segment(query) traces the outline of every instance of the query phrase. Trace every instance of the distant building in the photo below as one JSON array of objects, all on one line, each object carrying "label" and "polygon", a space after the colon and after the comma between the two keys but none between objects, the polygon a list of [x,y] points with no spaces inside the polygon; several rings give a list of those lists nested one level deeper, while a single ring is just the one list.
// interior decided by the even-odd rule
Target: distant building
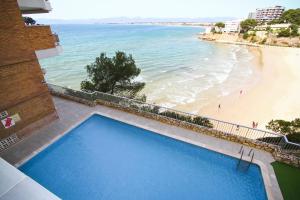
[{"label": "distant building", "polygon": [[285,8],[282,6],[274,6],[272,7],[264,8],[260,8],[256,9],[256,12],[253,12],[249,13],[248,18],[250,19],[254,19],[260,22],[264,23],[269,22],[275,19],[279,19],[284,11],[285,11]]},{"label": "distant building", "polygon": [[256,19],[256,12],[250,12],[248,16],[248,19]]},{"label": "distant building", "polygon": [[221,31],[228,33],[240,32],[240,24],[241,20],[234,20],[230,21],[226,21],[225,23],[225,26],[223,30]]},{"label": "distant building", "polygon": [[209,26],[205,28],[205,34],[207,34],[211,33],[212,29],[212,28],[213,27]]}]

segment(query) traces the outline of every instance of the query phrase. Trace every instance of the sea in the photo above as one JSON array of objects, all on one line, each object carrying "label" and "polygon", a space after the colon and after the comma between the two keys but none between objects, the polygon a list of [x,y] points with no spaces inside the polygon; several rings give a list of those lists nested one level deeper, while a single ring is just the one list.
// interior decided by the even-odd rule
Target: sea
[{"label": "sea", "polygon": [[248,84],[249,78],[253,73],[253,62],[254,56],[246,47],[237,45],[219,44],[211,42],[202,41],[197,37],[199,33],[204,32],[204,28],[199,27],[183,26],[139,25],[130,24],[126,25],[114,24],[101,24],[67,25],[51,25],[52,31],[58,34],[60,39],[60,43],[63,49],[63,53],[58,56],[40,60],[40,64],[46,71],[46,80],[50,83],[76,89],[80,89],[80,82],[88,78],[85,66],[93,62],[97,56],[104,52],[109,56],[113,56],[116,51],[123,51],[132,55],[141,71],[136,80],[145,82],[146,86],[141,92],[147,96],[148,102],[171,108],[178,108],[188,112],[195,113],[203,107],[209,104],[213,100],[228,95],[234,91],[238,91]]}]

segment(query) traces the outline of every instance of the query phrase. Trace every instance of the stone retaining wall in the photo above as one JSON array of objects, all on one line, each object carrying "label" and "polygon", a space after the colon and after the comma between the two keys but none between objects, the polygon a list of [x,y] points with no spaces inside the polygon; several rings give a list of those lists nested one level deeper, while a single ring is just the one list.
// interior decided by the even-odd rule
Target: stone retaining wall
[{"label": "stone retaining wall", "polygon": [[120,110],[137,115],[162,122],[167,124],[172,125],[191,130],[195,132],[212,136],[218,138],[234,142],[254,148],[263,150],[268,152],[272,154],[275,160],[297,167],[300,167],[300,159],[296,157],[282,152],[278,146],[247,138],[235,135],[227,134],[223,132],[200,126],[186,122],[159,115],[153,113],[145,112],[140,110],[110,102],[98,99],[94,102],[75,97],[57,93],[51,91],[52,94],[61,97],[81,103],[91,106],[95,106],[97,104],[106,106]]},{"label": "stone retaining wall", "polygon": [[81,98],[68,95],[53,91],[54,90],[49,89],[51,94],[55,96],[56,96],[69,100],[77,102],[83,104],[90,106],[91,106],[91,107],[96,105],[96,103],[92,101],[91,101]]}]

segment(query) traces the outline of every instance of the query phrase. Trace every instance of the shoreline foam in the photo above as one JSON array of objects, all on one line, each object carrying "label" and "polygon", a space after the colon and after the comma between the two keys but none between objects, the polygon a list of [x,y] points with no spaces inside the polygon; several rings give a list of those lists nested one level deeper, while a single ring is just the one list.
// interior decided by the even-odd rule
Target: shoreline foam
[{"label": "shoreline foam", "polygon": [[[251,77],[251,81],[257,79],[256,83],[243,90],[243,94],[241,96],[238,91],[227,96],[219,98],[219,102],[213,101],[207,106],[203,108],[199,111],[199,114],[223,120],[241,124],[251,126],[252,121],[258,122],[260,128],[265,128],[265,126],[271,119],[280,119],[291,120],[300,116],[300,67],[299,63],[300,59],[300,49],[295,48],[277,47],[248,47],[250,51],[254,54],[256,58],[253,64],[255,73]],[[221,110],[217,108],[218,104],[221,104]]]}]

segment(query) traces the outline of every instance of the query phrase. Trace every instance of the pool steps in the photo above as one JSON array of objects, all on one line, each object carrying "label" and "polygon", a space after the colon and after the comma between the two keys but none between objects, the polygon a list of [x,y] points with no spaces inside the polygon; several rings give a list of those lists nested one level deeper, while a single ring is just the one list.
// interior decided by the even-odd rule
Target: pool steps
[{"label": "pool steps", "polygon": [[254,156],[254,150],[252,149],[250,149],[249,153],[248,151],[248,155],[249,159],[251,157],[250,161],[248,161],[245,159],[243,159],[244,153],[244,146],[241,146],[241,147],[238,153],[241,154],[239,161],[238,161],[236,169],[242,171],[246,172],[246,170],[247,172],[250,166],[253,162]]}]

